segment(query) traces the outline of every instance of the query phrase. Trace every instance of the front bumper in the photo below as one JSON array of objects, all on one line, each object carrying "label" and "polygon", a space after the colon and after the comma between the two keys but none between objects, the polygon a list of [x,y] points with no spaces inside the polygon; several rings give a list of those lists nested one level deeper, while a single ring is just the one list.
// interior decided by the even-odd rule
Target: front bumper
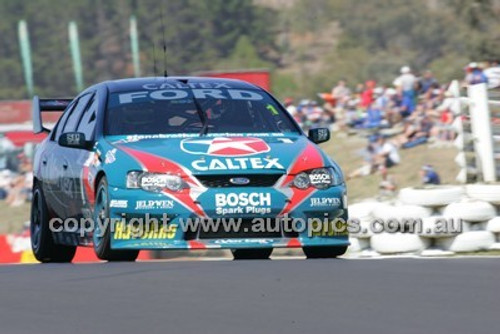
[{"label": "front bumper", "polygon": [[[111,234],[111,249],[217,249],[260,248],[294,248],[308,246],[349,246],[347,231],[333,232],[329,229],[317,228],[317,223],[310,224],[312,220],[326,222],[330,222],[336,219],[347,221],[348,216],[345,185],[340,185],[323,190],[313,190],[301,191],[296,189],[264,187],[224,188],[210,188],[198,193],[192,191],[181,193],[153,193],[138,189],[110,188],[110,217],[118,221]],[[241,230],[244,225],[240,225],[240,231],[234,231],[235,225],[224,225],[224,221],[252,220],[258,217],[267,224],[264,228],[270,228],[269,222],[273,222],[272,227],[280,226],[281,230],[271,233],[267,231],[247,233]],[[200,218],[212,221],[210,228],[232,227],[223,233],[216,231],[212,234],[203,232]],[[284,228],[283,223],[276,223],[285,217],[292,222],[293,231]],[[133,223],[142,222],[143,230],[132,230]]]}]

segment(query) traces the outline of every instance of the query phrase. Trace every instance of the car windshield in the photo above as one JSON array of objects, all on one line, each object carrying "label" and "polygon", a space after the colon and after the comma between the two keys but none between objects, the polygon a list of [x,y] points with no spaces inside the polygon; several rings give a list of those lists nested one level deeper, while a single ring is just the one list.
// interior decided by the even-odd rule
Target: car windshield
[{"label": "car windshield", "polygon": [[297,128],[284,109],[278,104],[265,91],[253,89],[188,89],[145,90],[111,93],[108,102],[104,131],[106,135],[156,134],[193,133],[205,134],[210,133],[276,133],[298,132]]}]

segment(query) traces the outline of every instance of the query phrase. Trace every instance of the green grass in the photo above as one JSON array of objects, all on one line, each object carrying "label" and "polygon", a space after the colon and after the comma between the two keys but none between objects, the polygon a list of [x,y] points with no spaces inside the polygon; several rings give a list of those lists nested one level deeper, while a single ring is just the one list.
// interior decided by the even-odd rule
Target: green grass
[{"label": "green grass", "polygon": [[[419,171],[422,165],[427,164],[433,165],[441,178],[441,183],[450,184],[456,183],[455,179],[459,171],[458,167],[454,161],[455,156],[459,153],[455,147],[437,148],[430,148],[426,145],[421,145],[410,149],[400,150],[401,159],[401,163],[393,168],[389,169],[389,173],[395,180],[399,189],[405,187],[416,186],[420,185],[420,180]],[[364,161],[358,152],[367,146],[367,139],[360,136],[354,136],[346,137],[334,136],[330,141],[321,146],[332,158],[336,160],[346,175],[362,165]],[[348,193],[348,198],[351,203],[378,195],[378,187],[381,180],[380,174],[375,174],[347,181]]]}]

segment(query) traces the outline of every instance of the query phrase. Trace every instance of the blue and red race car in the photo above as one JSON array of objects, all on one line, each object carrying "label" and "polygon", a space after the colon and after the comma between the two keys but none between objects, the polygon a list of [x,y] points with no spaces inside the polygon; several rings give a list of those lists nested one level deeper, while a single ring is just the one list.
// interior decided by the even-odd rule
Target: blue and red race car
[{"label": "blue and red race car", "polygon": [[[235,80],[188,77],[161,77],[110,81],[91,86],[74,99],[33,99],[33,116],[35,132],[51,132],[37,150],[34,162],[34,182],[31,218],[32,249],[40,262],[68,262],[72,260],[77,246],[93,246],[99,258],[110,261],[134,261],[140,250],[193,249],[230,248],[235,258],[268,258],[275,247],[302,247],[307,257],[335,257],[344,253],[349,244],[346,230],[347,212],[346,189],[342,173],[337,164],[316,145],[329,139],[331,133],[325,128],[312,129],[307,137],[280,103],[267,92],[251,84]],[[52,131],[44,127],[41,120],[42,112],[64,111]]]}]

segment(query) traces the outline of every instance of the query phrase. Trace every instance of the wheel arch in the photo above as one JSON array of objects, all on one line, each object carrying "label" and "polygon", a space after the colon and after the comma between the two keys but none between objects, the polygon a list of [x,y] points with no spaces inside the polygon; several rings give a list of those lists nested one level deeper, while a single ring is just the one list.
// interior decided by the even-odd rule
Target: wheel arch
[{"label": "wheel arch", "polygon": [[106,173],[102,170],[100,170],[97,174],[95,179],[94,186],[94,193],[97,194],[98,187],[99,183],[103,177],[106,177]]}]

